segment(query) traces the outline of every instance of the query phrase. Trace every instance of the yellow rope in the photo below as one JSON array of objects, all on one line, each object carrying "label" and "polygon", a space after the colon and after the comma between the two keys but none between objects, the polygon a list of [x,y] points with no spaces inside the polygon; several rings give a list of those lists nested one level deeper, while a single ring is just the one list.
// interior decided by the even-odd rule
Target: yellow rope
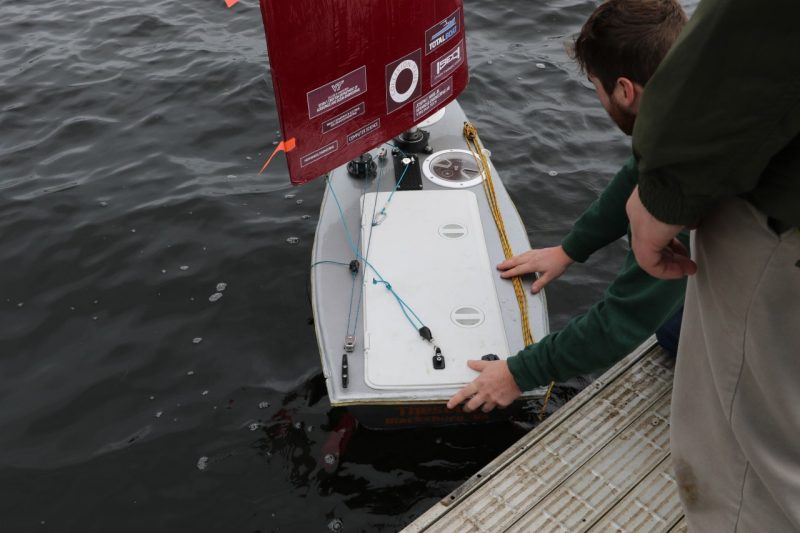
[{"label": "yellow rope", "polygon": [[[480,168],[484,178],[483,183],[490,209],[498,231],[505,258],[510,259],[513,254],[506,232],[502,216],[495,193],[490,164],[485,154],[476,128],[470,122],[465,122],[463,132],[467,145]],[[515,275],[512,281],[521,316],[523,338],[526,346],[533,344],[535,340],[531,332],[528,314],[527,296],[520,277]],[[539,415],[540,421],[543,417],[554,385],[551,381],[544,399],[542,409]]]},{"label": "yellow rope", "polygon": [[545,415],[547,406],[553,390],[555,383],[554,381],[551,381],[549,385],[543,401],[542,407],[539,413],[538,417],[540,421],[543,420]]}]

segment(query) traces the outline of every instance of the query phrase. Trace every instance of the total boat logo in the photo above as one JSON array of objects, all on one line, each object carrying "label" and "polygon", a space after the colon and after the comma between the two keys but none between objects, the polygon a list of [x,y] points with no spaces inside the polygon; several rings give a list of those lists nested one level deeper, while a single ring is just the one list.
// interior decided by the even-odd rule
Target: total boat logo
[{"label": "total boat logo", "polygon": [[458,9],[450,15],[426,31],[426,56],[460,33],[460,9]]}]

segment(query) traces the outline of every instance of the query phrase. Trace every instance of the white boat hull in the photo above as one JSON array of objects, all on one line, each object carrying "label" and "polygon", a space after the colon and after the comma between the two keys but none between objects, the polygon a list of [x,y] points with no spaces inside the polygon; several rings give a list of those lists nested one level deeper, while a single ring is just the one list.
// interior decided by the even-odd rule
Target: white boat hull
[{"label": "white boat hull", "polygon": [[[386,201],[396,185],[392,157],[378,161],[379,148],[370,152],[378,163],[378,177],[365,180],[351,177],[344,166],[332,171],[322,204],[313,250],[311,279],[313,315],[327,388],[332,405],[399,405],[444,402],[478,374],[467,367],[465,362],[491,352],[504,359],[524,347],[519,306],[511,281],[502,279],[494,266],[505,258],[480,178],[454,187],[422,176],[422,191],[397,191],[387,205]],[[466,117],[457,102],[450,103],[442,120],[424,128],[430,132],[429,144],[434,155],[418,154],[422,167],[441,150],[468,149],[461,133]],[[495,192],[512,250],[517,254],[530,248],[526,229],[493,166]],[[534,295],[527,290],[533,278],[524,280],[529,320],[535,340],[549,332],[545,293]],[[417,317],[404,314],[395,294],[432,330],[433,344],[422,339],[416,330]],[[445,368],[435,369],[433,364],[434,344],[441,349]],[[358,249],[360,269],[354,276],[346,265],[356,258],[353,248]],[[356,338],[353,352],[345,352],[344,345],[348,333]],[[347,353],[347,384],[342,378],[342,358]],[[541,396],[543,389],[526,392],[524,400]],[[391,284],[394,294],[385,285]]]}]

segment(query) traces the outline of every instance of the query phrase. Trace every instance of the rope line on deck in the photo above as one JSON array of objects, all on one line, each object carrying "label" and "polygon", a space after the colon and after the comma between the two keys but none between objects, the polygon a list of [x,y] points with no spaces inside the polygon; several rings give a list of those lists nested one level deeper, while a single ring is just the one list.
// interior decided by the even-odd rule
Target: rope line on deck
[{"label": "rope line on deck", "polygon": [[[418,327],[411,319],[408,314],[409,311],[418,321],[424,327],[424,323],[407,303],[401,299],[387,281],[370,261],[360,251],[355,245],[340,202],[329,177],[325,177],[326,184],[334,200],[339,212],[341,222],[349,245],[355,257],[363,261],[364,265],[370,269],[377,277],[377,281],[384,284],[395,297],[409,323],[416,331]],[[367,245],[367,254],[369,253],[369,249],[371,238],[371,232]]]},{"label": "rope line on deck", "polygon": [[[467,145],[482,173],[484,178],[483,183],[491,213],[496,225],[503,250],[505,259],[510,259],[514,255],[506,232],[503,219],[496,196],[493,181],[490,164],[484,152],[476,127],[469,122],[464,122],[463,134]],[[526,346],[535,343],[529,322],[527,298],[520,276],[516,276],[511,279],[520,311],[523,337]],[[539,417],[543,418],[554,385],[551,381],[543,401],[543,405]]]}]

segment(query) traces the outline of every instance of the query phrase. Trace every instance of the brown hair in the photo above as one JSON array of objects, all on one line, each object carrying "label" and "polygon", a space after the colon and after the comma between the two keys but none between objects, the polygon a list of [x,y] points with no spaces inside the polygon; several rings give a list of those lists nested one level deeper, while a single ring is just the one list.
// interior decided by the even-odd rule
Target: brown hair
[{"label": "brown hair", "polygon": [[625,77],[644,86],[665,56],[687,21],[687,16],[677,0],[607,0],[598,6],[585,23],[575,41],[571,52],[583,72],[598,78],[607,92],[611,93],[618,78]]}]

